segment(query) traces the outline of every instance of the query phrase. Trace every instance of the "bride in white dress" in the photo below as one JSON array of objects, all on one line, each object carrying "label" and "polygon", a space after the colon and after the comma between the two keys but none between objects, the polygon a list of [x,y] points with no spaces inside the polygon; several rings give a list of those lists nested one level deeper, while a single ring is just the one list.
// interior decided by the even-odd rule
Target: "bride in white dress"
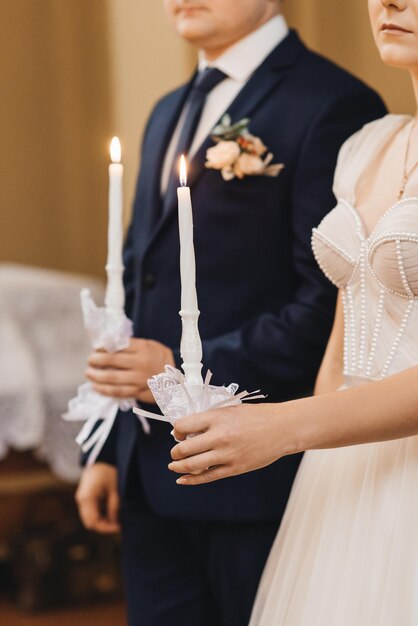
[{"label": "bride in white dress", "polygon": [[[417,117],[390,115],[366,126],[346,142],[340,153],[335,178],[336,207],[313,232],[313,250],[320,266],[339,291],[334,327],[317,380],[315,397],[277,405],[241,406],[182,419],[176,425],[176,436],[184,441],[173,449],[172,471],[186,473],[177,482],[191,486],[259,468],[286,454],[308,449],[298,472],[282,524],[266,566],[249,626],[416,626],[418,622],[418,130]],[[369,0],[369,12],[378,49],[385,63],[409,68],[418,98],[418,0]],[[197,433],[185,441],[185,433]]]}]

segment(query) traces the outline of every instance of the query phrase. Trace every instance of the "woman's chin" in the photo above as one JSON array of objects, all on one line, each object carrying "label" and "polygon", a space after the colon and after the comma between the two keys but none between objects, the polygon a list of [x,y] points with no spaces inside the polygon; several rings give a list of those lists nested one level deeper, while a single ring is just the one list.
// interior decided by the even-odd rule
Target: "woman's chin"
[{"label": "woman's chin", "polygon": [[406,50],[404,46],[395,43],[391,44],[387,44],[379,47],[379,53],[382,60],[386,65],[410,70],[416,68],[418,65],[418,48],[413,50],[410,49]]}]

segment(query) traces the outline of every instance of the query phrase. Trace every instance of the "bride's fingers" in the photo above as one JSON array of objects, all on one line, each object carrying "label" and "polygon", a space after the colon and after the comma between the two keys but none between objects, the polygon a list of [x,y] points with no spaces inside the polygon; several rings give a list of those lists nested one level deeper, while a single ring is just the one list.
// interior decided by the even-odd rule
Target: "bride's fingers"
[{"label": "bride's fingers", "polygon": [[215,466],[219,461],[219,456],[212,451],[211,451],[200,454],[177,461],[171,462],[167,467],[172,471],[181,474],[193,474],[207,471],[208,467]]},{"label": "bride's fingers", "polygon": [[179,461],[188,457],[198,455],[210,451],[213,447],[213,443],[207,434],[201,433],[202,434],[191,437],[185,439],[176,445],[171,451],[171,456],[174,461]]},{"label": "bride's fingers", "polygon": [[234,475],[234,472],[232,472],[230,467],[226,465],[222,465],[218,466],[212,467],[198,474],[194,475],[189,474],[181,477],[176,480],[177,484],[187,486],[198,485],[213,482],[225,478],[229,477]]},{"label": "bride's fingers", "polygon": [[201,413],[179,418],[176,422],[174,428],[174,434],[176,439],[181,440],[185,435],[190,434],[194,434],[203,432],[207,430],[209,426],[210,422],[208,417],[206,413]]}]

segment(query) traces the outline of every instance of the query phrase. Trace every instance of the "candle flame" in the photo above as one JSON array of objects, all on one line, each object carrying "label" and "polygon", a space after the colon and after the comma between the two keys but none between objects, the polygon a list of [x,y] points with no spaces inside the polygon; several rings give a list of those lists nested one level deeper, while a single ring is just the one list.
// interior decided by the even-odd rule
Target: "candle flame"
[{"label": "candle flame", "polygon": [[110,145],[110,151],[111,161],[114,163],[120,163],[121,159],[121,145],[119,140],[116,136],[112,138]]},{"label": "candle flame", "polygon": [[181,155],[180,162],[180,183],[183,187],[187,186],[187,164],[186,159],[184,155]]}]

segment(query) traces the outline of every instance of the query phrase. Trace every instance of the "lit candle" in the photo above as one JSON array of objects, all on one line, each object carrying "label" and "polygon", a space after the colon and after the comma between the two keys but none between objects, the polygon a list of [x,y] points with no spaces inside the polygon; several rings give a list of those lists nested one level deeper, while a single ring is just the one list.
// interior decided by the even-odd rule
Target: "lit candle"
[{"label": "lit candle", "polygon": [[177,190],[180,244],[181,307],[180,314],[182,321],[182,335],[180,349],[186,381],[189,385],[201,385],[203,382],[201,374],[202,364],[202,346],[198,328],[198,320],[199,314],[196,289],[196,282],[195,257],[193,241],[193,222],[190,189],[187,185],[187,168],[185,159],[182,155],[180,162],[180,186]]},{"label": "lit candle", "polygon": [[107,285],[105,299],[105,304],[107,309],[117,311],[123,310],[125,297],[123,283],[123,261],[122,257],[123,243],[123,165],[120,163],[121,159],[121,146],[118,137],[113,137],[110,146],[110,154],[112,163],[109,166],[109,211],[108,234],[108,254],[106,267],[107,277]]}]

